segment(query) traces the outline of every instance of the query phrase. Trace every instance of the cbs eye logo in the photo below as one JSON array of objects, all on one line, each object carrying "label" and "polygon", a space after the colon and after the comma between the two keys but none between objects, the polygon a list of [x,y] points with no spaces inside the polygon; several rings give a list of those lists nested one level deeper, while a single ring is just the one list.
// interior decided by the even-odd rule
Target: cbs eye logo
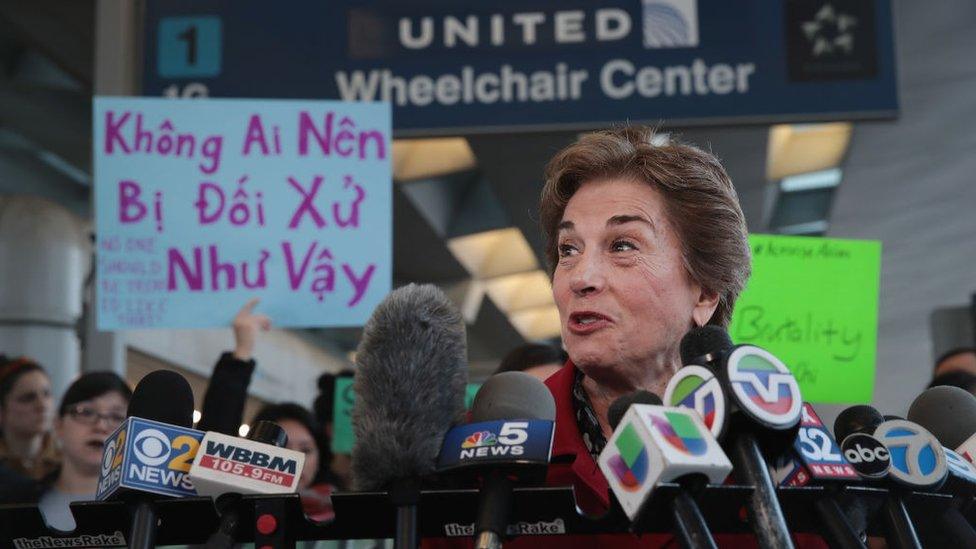
[{"label": "cbs eye logo", "polygon": [[107,444],[104,451],[101,467],[101,473],[104,477],[109,473],[115,460],[115,456],[117,451],[117,443],[116,439],[112,439]]},{"label": "cbs eye logo", "polygon": [[164,463],[170,456],[170,452],[171,442],[167,436],[157,429],[145,429],[137,434],[134,439],[132,448],[138,460],[146,465],[153,466],[158,466]]}]

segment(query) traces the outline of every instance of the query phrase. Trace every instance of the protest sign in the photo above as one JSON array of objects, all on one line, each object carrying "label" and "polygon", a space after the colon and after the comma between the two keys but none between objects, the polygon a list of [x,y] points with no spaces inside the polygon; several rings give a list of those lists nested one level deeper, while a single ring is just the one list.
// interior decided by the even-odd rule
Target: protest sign
[{"label": "protest sign", "polygon": [[391,122],[390,105],[311,101],[209,99],[191,100],[97,97],[94,102],[94,138],[97,257],[97,316],[99,329],[226,326],[249,297],[261,297],[259,311],[270,316],[277,326],[361,326],[391,287],[392,239]]},{"label": "protest sign", "polygon": [[737,301],[729,332],[735,343],[751,343],[765,348],[783,360],[797,378],[805,401],[819,403],[867,403],[872,399],[875,367],[881,250],[881,242],[767,235],[749,235],[753,259],[753,272],[745,290]]}]

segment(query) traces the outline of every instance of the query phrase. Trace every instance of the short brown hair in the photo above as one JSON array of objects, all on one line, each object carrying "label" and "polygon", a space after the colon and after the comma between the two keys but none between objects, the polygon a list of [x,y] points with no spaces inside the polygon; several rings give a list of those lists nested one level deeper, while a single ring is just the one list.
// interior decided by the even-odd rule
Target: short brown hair
[{"label": "short brown hair", "polygon": [[629,178],[649,184],[662,194],[669,221],[680,239],[684,264],[691,278],[703,287],[719,294],[719,304],[708,323],[724,327],[729,323],[734,305],[750,274],[751,260],[744,217],[732,182],[717,158],[699,148],[667,139],[657,146],[654,129],[642,126],[630,126],[617,129],[587,133],[555,155],[545,169],[545,182],[540,201],[540,217],[545,238],[548,273],[552,276],[558,259],[557,249],[558,227],[568,202],[583,183],[608,178]]}]

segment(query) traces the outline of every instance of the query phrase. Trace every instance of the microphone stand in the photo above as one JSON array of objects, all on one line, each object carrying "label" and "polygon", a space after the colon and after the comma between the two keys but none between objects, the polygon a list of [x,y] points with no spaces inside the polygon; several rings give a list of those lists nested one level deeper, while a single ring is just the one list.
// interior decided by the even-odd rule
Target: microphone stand
[{"label": "microphone stand", "polygon": [[686,488],[682,486],[678,491],[672,503],[672,511],[674,522],[674,534],[684,549],[718,549],[698,505]]},{"label": "microphone stand", "polygon": [[898,493],[892,492],[885,500],[883,508],[883,518],[887,533],[886,540],[893,549],[918,549],[922,547],[903,501]]},{"label": "microphone stand", "polygon": [[394,549],[415,549],[419,547],[418,522],[418,506],[420,497],[419,480],[407,478],[395,481],[389,492],[390,500],[396,507],[396,526],[394,540]]},{"label": "microphone stand", "polygon": [[735,470],[744,474],[740,477],[755,482],[747,511],[747,515],[762,549],[795,549],[774,489],[767,465],[760,451],[759,446],[754,434],[745,431],[736,434],[732,439],[730,458]]},{"label": "microphone stand", "polygon": [[157,517],[154,505],[150,497],[146,496],[137,497],[133,514],[129,549],[154,549],[156,545],[155,540],[157,521]]}]

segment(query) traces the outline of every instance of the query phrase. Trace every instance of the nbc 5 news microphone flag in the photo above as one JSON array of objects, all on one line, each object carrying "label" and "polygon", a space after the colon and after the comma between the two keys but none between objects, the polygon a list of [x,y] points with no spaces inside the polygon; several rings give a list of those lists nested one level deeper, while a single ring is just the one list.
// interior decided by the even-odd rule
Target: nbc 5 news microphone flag
[{"label": "nbc 5 news microphone flag", "polygon": [[446,434],[438,460],[438,470],[443,471],[478,466],[495,463],[504,463],[528,465],[535,464],[548,465],[554,431],[554,422],[547,420],[518,420],[516,421],[492,421],[471,423],[454,427]]}]

